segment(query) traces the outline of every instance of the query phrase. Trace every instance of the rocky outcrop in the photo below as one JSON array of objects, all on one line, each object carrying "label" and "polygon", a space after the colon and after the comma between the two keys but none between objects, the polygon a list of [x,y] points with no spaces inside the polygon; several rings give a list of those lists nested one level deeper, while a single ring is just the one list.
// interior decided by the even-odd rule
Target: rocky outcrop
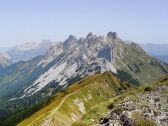
[{"label": "rocky outcrop", "polygon": [[107,35],[108,38],[116,39],[117,37],[117,33],[115,32],[109,32]]},{"label": "rocky outcrop", "polygon": [[114,105],[107,116],[107,117],[102,118],[100,119],[100,123],[102,126],[107,124],[110,125],[121,126],[119,125],[128,126],[134,126],[136,122],[138,119],[137,117],[141,118],[140,121],[145,121],[145,122],[149,121],[150,123],[155,124],[158,126],[167,126],[168,124],[168,114],[167,110],[168,100],[168,94],[166,91],[168,90],[168,86],[161,86],[156,89],[148,92],[137,94],[136,96],[128,97],[125,100],[118,104]]},{"label": "rocky outcrop", "polygon": [[89,32],[87,36],[87,38],[89,38],[93,36],[92,32]]},{"label": "rocky outcrop", "polygon": [[74,47],[75,44],[76,46],[77,38],[75,36],[71,35],[70,35],[67,40],[66,39],[63,43],[63,46],[64,50],[70,49],[70,48]]}]

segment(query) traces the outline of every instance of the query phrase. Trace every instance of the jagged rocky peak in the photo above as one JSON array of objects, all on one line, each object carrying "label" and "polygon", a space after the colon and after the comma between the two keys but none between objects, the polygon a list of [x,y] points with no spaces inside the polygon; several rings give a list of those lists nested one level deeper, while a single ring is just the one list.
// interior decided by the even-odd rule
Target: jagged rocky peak
[{"label": "jagged rocky peak", "polygon": [[77,39],[74,35],[70,35],[67,40],[70,41],[77,40]]},{"label": "jagged rocky peak", "polygon": [[69,39],[66,39],[63,43],[64,50],[65,49],[71,48],[77,41],[77,38],[73,35],[71,35],[67,38]]},{"label": "jagged rocky peak", "polygon": [[26,42],[26,43],[15,47],[14,50],[20,51],[24,51],[34,49],[39,47],[39,44],[36,42]]},{"label": "jagged rocky peak", "polygon": [[131,42],[130,44],[133,48],[141,50],[143,52],[144,52],[143,48],[138,44],[134,42]]},{"label": "jagged rocky peak", "polygon": [[42,40],[40,44],[42,46],[48,46],[53,45],[53,42],[49,40]]},{"label": "jagged rocky peak", "polygon": [[131,42],[130,44],[135,47],[137,47],[138,45],[138,47],[140,46],[136,43],[132,41]]},{"label": "jagged rocky peak", "polygon": [[57,42],[57,43],[53,45],[47,50],[46,55],[48,57],[52,56],[56,56],[62,53],[63,51],[62,47],[63,48],[62,42]]},{"label": "jagged rocky peak", "polygon": [[89,32],[88,36],[87,34],[87,38],[89,38],[93,36],[92,32]]},{"label": "jagged rocky peak", "polygon": [[107,37],[109,38],[116,39],[117,37],[117,33],[115,32],[108,32]]}]

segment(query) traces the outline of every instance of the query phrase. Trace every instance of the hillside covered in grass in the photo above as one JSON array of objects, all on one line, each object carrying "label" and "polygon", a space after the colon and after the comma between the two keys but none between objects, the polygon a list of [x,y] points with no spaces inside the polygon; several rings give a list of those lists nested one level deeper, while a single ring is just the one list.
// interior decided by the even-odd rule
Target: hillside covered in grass
[{"label": "hillside covered in grass", "polygon": [[147,86],[141,87],[133,91],[122,94],[120,96],[113,98],[111,98],[107,101],[103,102],[95,107],[83,116],[82,119],[73,123],[73,126],[83,126],[90,125],[107,126],[109,125],[120,126],[167,126],[168,124],[168,111],[167,107],[168,105],[168,76],[165,76],[149,86]]},{"label": "hillside covered in grass", "polygon": [[99,74],[88,77],[71,86],[63,92],[57,94],[54,99],[50,102],[50,104],[45,107],[37,112],[35,114],[18,124],[18,126],[25,126],[27,125],[32,126],[36,125],[55,126],[55,125],[62,126],[70,125],[76,121],[82,119],[83,115],[87,113],[92,109],[99,104],[119,95],[133,89],[130,84],[121,80],[114,76],[113,76],[111,72],[106,72],[103,74]]}]

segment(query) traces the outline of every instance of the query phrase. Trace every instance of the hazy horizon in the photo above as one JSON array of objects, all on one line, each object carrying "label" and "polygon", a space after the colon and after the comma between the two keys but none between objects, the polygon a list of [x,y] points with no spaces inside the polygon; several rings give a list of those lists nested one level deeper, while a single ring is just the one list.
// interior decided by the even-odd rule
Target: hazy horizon
[{"label": "hazy horizon", "polygon": [[157,44],[161,43],[168,44],[168,29],[167,31],[168,23],[168,17],[166,16],[168,11],[167,4],[168,6],[168,1],[164,0],[157,0],[155,1],[151,0],[147,1],[143,0],[139,1],[129,0],[121,1],[123,0],[99,0],[101,1],[91,0],[73,0],[69,1],[61,0],[56,1],[52,0],[45,1],[37,0],[35,1],[31,0],[27,1],[18,0],[14,1],[0,1],[0,18],[1,16],[0,25],[1,29],[0,30],[0,47],[5,47],[18,45],[23,44],[27,42],[40,42],[43,40],[48,39],[55,42],[60,41],[64,41],[71,33],[79,38],[84,37],[90,32],[97,35],[101,35],[105,36],[107,32],[112,31],[117,32],[120,38],[124,40],[130,40],[134,41],[138,43],[152,43]]},{"label": "hazy horizon", "polygon": [[[23,45],[30,42],[31,43],[41,43],[43,40],[45,40],[46,40],[46,39],[45,39],[38,41],[27,41],[19,43],[14,43],[16,44],[1,46],[0,44],[0,52],[3,52],[15,47]],[[168,43],[164,43],[160,42],[156,43],[148,42],[139,42],[131,40],[125,40],[120,36],[118,36],[122,39],[124,40],[122,41],[128,42],[126,41],[131,41],[137,43],[138,44],[142,44],[143,46],[143,44],[147,45],[149,44],[152,45],[150,44],[155,45],[168,45]],[[84,38],[88,35],[87,34],[84,36],[76,36],[73,34],[68,34],[70,35],[74,35],[74,36],[78,38],[76,39]],[[96,34],[92,33],[95,35],[102,36],[106,36],[106,34],[102,35],[104,34],[99,35],[101,34]],[[48,40],[54,42],[59,42],[62,40],[59,41],[60,40],[56,41],[48,39],[47,40]],[[69,36],[66,36],[64,40],[63,39],[62,42],[66,40]]]}]

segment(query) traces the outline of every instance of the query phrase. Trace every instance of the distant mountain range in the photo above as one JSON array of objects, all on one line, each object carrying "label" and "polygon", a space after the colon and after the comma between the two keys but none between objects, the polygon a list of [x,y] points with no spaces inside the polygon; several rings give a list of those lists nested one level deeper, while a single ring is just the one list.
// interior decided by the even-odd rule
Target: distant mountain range
[{"label": "distant mountain range", "polygon": [[0,65],[4,66],[8,66],[13,63],[15,63],[21,61],[26,61],[30,60],[35,57],[40,55],[44,55],[46,52],[54,43],[48,40],[45,40],[40,43],[32,42],[28,42],[22,45],[17,46],[9,49],[8,50],[3,52],[2,50],[0,53]]},{"label": "distant mountain range", "polygon": [[168,44],[155,44],[150,43],[146,44],[140,44],[140,45],[146,52],[152,56],[153,56],[159,59],[168,63]]},{"label": "distant mountain range", "polygon": [[166,55],[152,55],[155,57],[167,63],[168,63],[168,55],[164,54]]},{"label": "distant mountain range", "polygon": [[0,53],[5,52],[13,47],[0,47]]}]

